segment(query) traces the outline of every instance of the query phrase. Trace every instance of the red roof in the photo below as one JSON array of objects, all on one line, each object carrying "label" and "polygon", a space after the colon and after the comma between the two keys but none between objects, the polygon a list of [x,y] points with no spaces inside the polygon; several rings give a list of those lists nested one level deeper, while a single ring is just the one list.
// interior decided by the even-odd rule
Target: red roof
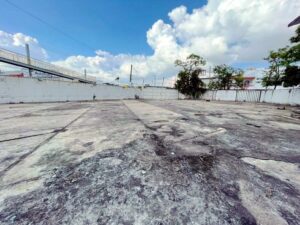
[{"label": "red roof", "polygon": [[12,77],[24,77],[24,74],[22,73],[18,74],[10,74],[7,76]]}]

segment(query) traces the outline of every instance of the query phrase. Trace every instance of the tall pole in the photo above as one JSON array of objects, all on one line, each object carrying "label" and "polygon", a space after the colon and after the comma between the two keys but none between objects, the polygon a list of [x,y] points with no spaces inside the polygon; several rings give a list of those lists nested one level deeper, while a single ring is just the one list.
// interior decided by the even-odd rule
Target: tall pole
[{"label": "tall pole", "polygon": [[130,84],[132,84],[132,75],[133,65],[131,63],[130,74]]},{"label": "tall pole", "polygon": [[164,82],[164,78],[163,76],[162,86],[163,88]]},{"label": "tall pole", "polygon": [[85,80],[87,77],[87,72],[85,68],[84,70],[84,74]]},{"label": "tall pole", "polygon": [[[27,63],[29,65],[31,65],[30,51],[29,46],[26,42],[25,46],[26,48]],[[32,71],[33,70],[29,69],[29,76],[32,77]]]}]

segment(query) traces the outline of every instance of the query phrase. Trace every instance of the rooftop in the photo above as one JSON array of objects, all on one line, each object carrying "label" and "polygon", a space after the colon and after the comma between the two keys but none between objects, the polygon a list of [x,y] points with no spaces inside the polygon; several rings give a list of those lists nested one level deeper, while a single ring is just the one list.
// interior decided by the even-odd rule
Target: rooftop
[{"label": "rooftop", "polygon": [[9,224],[170,224],[296,224],[300,219],[300,179],[299,175],[300,151],[300,120],[291,116],[297,108],[262,104],[192,101],[185,100],[155,101],[128,101],[77,102],[34,104],[14,104],[0,105],[0,224]]}]

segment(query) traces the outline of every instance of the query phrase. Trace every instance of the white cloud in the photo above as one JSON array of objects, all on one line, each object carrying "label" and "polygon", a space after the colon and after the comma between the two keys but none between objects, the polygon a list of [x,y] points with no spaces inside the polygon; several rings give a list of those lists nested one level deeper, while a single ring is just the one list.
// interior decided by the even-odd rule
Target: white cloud
[{"label": "white cloud", "polygon": [[0,47],[8,50],[16,52],[21,54],[25,54],[25,43],[29,44],[30,48],[31,57],[43,60],[47,59],[47,52],[42,47],[41,48],[37,39],[27,35],[20,33],[11,34],[0,30]]},{"label": "white cloud", "polygon": [[190,15],[184,6],[174,9],[169,15],[172,21],[176,36],[181,43],[189,49],[203,56],[213,63],[229,63],[245,61],[249,62],[261,60],[267,54],[270,49],[275,49],[288,44],[288,39],[294,31],[286,25],[299,13],[300,3],[298,0],[257,0],[253,1],[243,0],[210,0],[207,5],[199,9],[195,9]]},{"label": "white cloud", "polygon": [[[134,65],[136,76],[151,79],[155,74],[160,80],[163,77],[170,77],[169,81],[175,80],[171,78],[178,71],[174,66],[175,59],[182,59],[191,53],[199,54],[207,59],[209,65],[225,63],[245,63],[249,64],[259,62],[267,55],[269,50],[278,48],[289,44],[289,38],[294,32],[294,28],[288,28],[287,25],[294,17],[298,16],[300,5],[299,0],[255,0],[251,1],[247,0],[209,0],[207,4],[200,8],[194,9],[190,14],[185,6],[181,6],[172,10],[168,15],[171,21],[170,25],[159,19],[147,32],[147,42],[154,52],[152,56],[132,55],[112,55],[106,52],[99,51],[95,57],[83,57],[84,66],[94,69],[98,69],[99,74],[104,78],[108,78],[112,76],[111,74],[118,74],[122,77],[127,77],[129,72],[130,64]],[[97,65],[89,66],[90,63],[100,58]],[[62,65],[66,62],[73,60],[69,57]]]},{"label": "white cloud", "polygon": [[[140,81],[145,78],[149,84],[155,75],[158,81],[165,77],[167,83],[171,83],[178,69],[173,66],[176,59],[183,59],[191,53],[199,54],[208,60],[208,66],[217,64],[226,63],[232,64],[237,63],[242,63],[250,65],[259,62],[267,55],[269,50],[279,48],[289,44],[289,38],[294,33],[295,27],[288,29],[287,24],[297,16],[300,8],[300,0],[208,0],[207,4],[202,7],[189,12],[185,6],[181,6],[174,9],[169,13],[170,24],[158,19],[147,32],[147,42],[153,50],[153,54],[149,56],[141,55],[120,54],[114,55],[106,51],[100,50],[96,51],[94,56],[71,56],[62,61],[54,62],[57,64],[81,71],[85,68],[91,74],[99,77],[105,81],[111,81],[118,76],[127,81],[130,69],[130,64],[134,64],[134,79]],[[16,46],[21,45],[26,41],[31,41],[32,44],[39,46],[37,40],[33,38],[20,34],[8,35],[9,41],[0,41],[3,44]],[[5,35],[0,33],[0,37]]]}]

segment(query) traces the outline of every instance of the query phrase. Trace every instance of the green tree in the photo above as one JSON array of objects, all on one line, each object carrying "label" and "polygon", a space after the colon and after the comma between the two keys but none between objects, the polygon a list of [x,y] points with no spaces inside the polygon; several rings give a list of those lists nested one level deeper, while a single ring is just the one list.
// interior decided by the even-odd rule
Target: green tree
[{"label": "green tree", "polygon": [[202,57],[195,54],[190,54],[185,61],[180,60],[176,60],[175,63],[176,66],[179,66],[183,68],[183,71],[187,71],[188,73],[192,73],[194,71],[199,70],[199,72],[202,72],[204,70],[200,68],[206,64],[206,62]]},{"label": "green tree", "polygon": [[295,86],[300,84],[299,72],[300,68],[298,63],[300,60],[300,25],[296,30],[296,35],[290,38],[292,46],[288,46],[284,48],[281,48],[276,51],[270,51],[269,55],[266,59],[269,63],[269,68],[265,75],[263,79],[263,86],[267,87],[270,86],[275,86],[275,88],[282,83],[286,87]]},{"label": "green tree", "polygon": [[276,87],[282,83],[282,79],[284,75],[284,67],[288,65],[289,64],[288,57],[288,47],[284,47],[286,48],[282,48],[277,51],[270,51],[269,56],[265,58],[269,63],[269,67],[263,79],[263,86],[267,87],[270,86],[274,86],[274,90]]},{"label": "green tree", "polygon": [[285,87],[296,86],[300,84],[300,69],[299,65],[300,57],[300,26],[297,27],[295,36],[291,37],[290,41],[294,45],[289,48],[288,52],[287,57],[286,56],[288,62],[285,71],[285,75],[283,78],[284,85]]},{"label": "green tree", "polygon": [[178,79],[177,80],[175,84],[175,88],[181,92],[181,93],[186,95],[190,95],[190,78],[188,73],[186,72],[188,71],[180,71],[177,76]]},{"label": "green tree", "polygon": [[284,87],[288,87],[295,86],[299,84],[300,84],[300,70],[299,66],[293,66],[289,65],[291,66],[287,66],[285,70],[285,76],[283,77],[283,81]]},{"label": "green tree", "polygon": [[236,86],[242,88],[243,86],[244,79],[243,72],[241,69],[236,69],[230,66],[224,64],[222,65],[218,65],[215,67],[214,68],[214,72],[216,75],[216,81],[212,81],[209,86],[210,87],[214,89],[220,89],[229,90],[231,87]]},{"label": "green tree", "polygon": [[296,32],[295,36],[291,37],[290,40],[291,43],[296,43],[300,42],[300,26],[298,26],[295,32]]},{"label": "green tree", "polygon": [[208,89],[213,90],[215,90],[220,89],[220,85],[221,86],[219,82],[217,81],[210,81],[208,85]]},{"label": "green tree", "polygon": [[300,61],[300,43],[298,44],[294,44],[296,45],[292,46],[289,48],[285,57],[286,62],[286,66],[290,66],[288,65],[293,64]]},{"label": "green tree", "polygon": [[177,60],[175,61],[175,65],[178,66],[182,67],[182,69],[178,74],[178,78],[175,84],[175,88],[181,92],[183,94],[190,96],[194,99],[199,97],[199,95],[205,91],[204,86],[205,86],[201,79],[200,80],[199,75],[203,70],[200,66],[204,66],[206,62],[205,61],[202,57],[194,54],[190,54],[185,61]]},{"label": "green tree", "polygon": [[244,71],[240,69],[236,69],[234,73],[235,74],[233,78],[235,82],[235,85],[239,88],[243,88],[244,86]]},{"label": "green tree", "polygon": [[296,35],[290,38],[290,41],[292,45],[288,50],[286,58],[287,60],[288,65],[287,66],[296,62],[299,62],[300,60],[300,25],[296,30]]},{"label": "green tree", "polygon": [[230,67],[224,64],[225,65],[219,65],[217,66],[213,69],[215,74],[217,75],[217,79],[220,86],[219,85],[219,89],[230,89],[232,83],[232,79],[233,69]]}]

